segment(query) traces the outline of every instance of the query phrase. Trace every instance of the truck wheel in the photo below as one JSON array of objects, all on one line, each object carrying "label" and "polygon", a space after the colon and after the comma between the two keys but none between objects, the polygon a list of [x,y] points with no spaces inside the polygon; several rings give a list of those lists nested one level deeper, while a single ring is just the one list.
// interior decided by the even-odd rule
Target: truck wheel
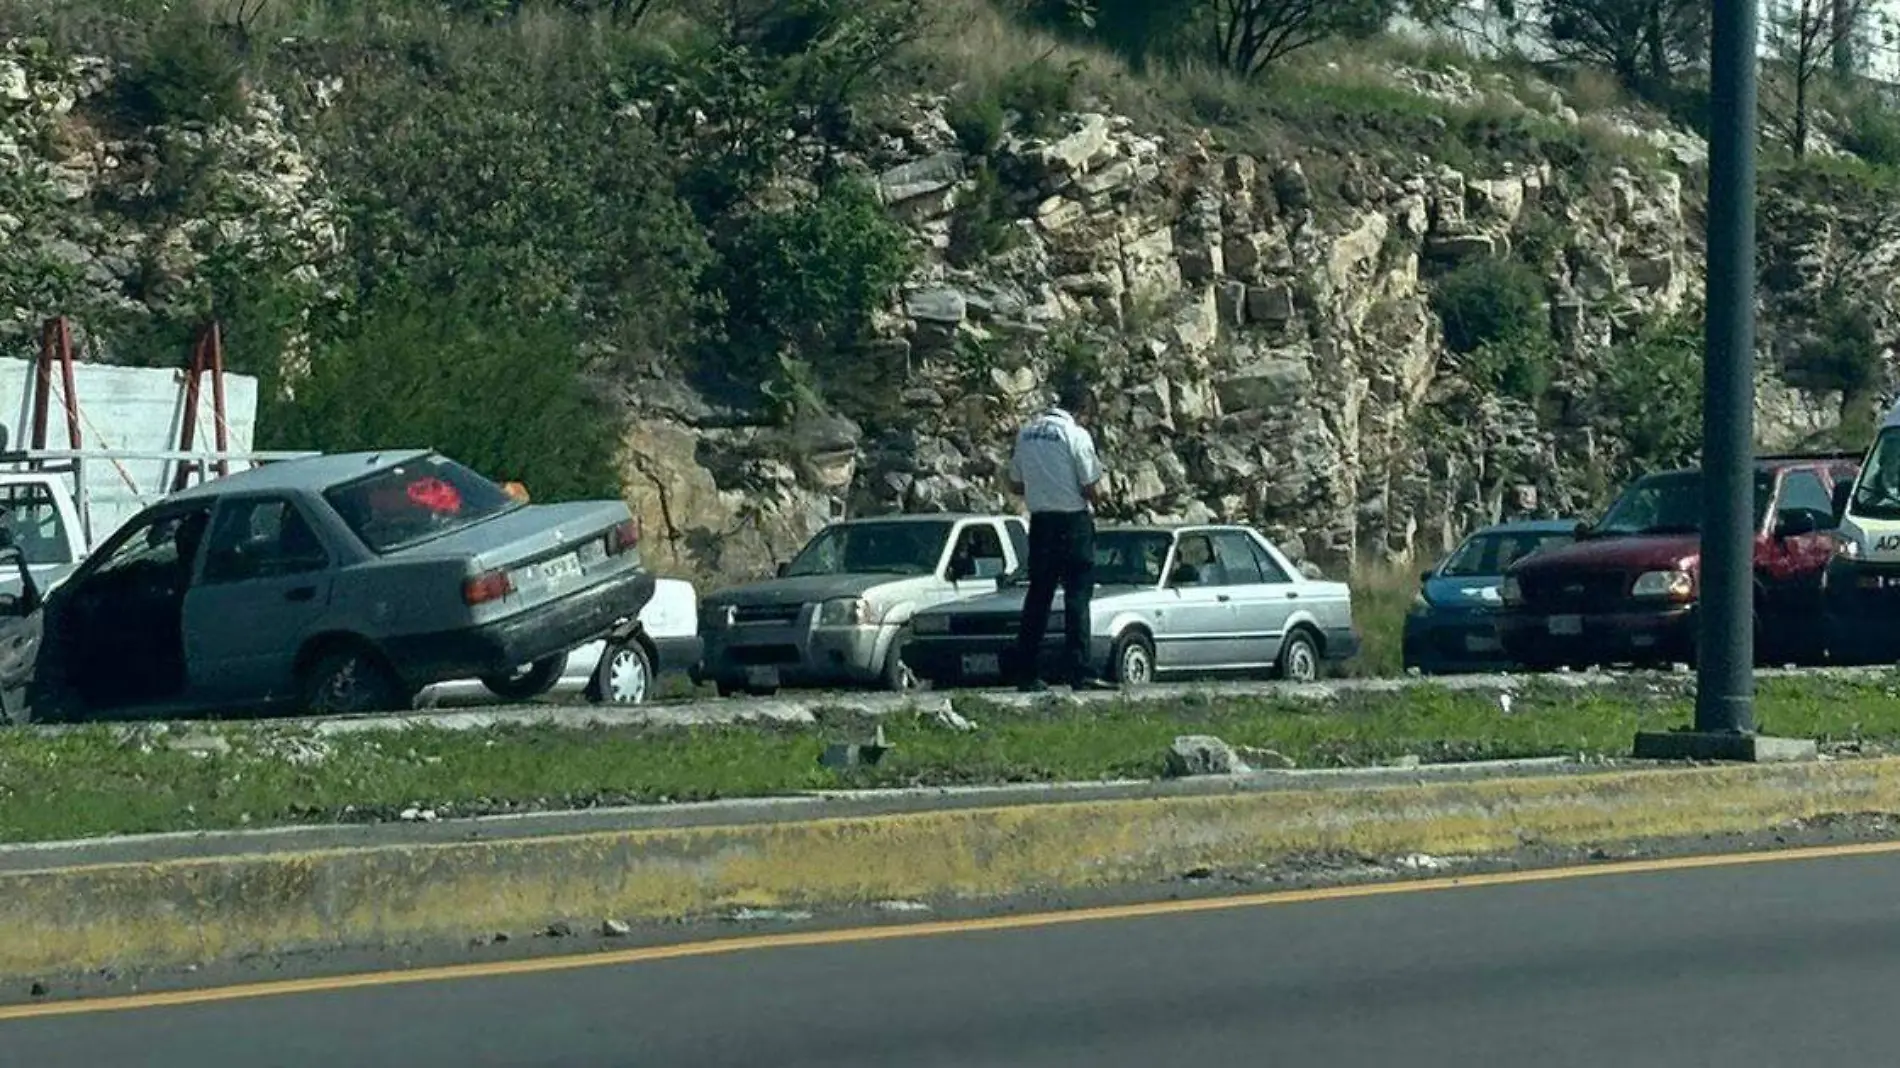
[{"label": "truck wheel", "polygon": [[586,696],[590,702],[629,705],[645,704],[650,699],[654,672],[651,658],[636,638],[610,644],[604,652],[595,674],[588,684]]},{"label": "truck wheel", "polygon": [[906,624],[893,638],[887,651],[880,677],[880,685],[884,690],[892,692],[911,692],[927,688],[927,684],[915,674],[903,660],[903,651],[910,635],[910,628]]},{"label": "truck wheel", "polygon": [[302,707],[310,715],[352,715],[400,710],[404,703],[401,683],[373,652],[359,646],[346,646],[326,653],[316,659],[304,672],[301,681]]},{"label": "truck wheel", "polygon": [[507,675],[495,674],[481,676],[480,682],[494,695],[505,700],[524,702],[543,696],[557,684],[566,665],[567,656],[563,654],[545,658]]}]

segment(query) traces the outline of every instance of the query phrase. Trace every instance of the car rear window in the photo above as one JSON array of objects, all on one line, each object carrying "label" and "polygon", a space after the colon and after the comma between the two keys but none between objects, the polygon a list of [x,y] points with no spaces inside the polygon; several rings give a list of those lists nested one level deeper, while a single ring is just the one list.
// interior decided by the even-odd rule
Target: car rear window
[{"label": "car rear window", "polygon": [[498,485],[458,463],[435,453],[329,488],[323,496],[345,523],[373,552],[387,553],[462,529],[522,505]]}]

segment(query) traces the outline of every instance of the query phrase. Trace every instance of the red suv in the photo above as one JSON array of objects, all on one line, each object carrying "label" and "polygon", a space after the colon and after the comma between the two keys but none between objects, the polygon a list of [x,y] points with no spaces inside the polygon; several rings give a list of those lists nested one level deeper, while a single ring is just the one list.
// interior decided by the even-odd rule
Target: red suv
[{"label": "red suv", "polygon": [[[1499,635],[1508,656],[1530,670],[1615,664],[1653,665],[1695,661],[1702,494],[1701,471],[1692,469],[1648,475],[1629,485],[1595,525],[1580,525],[1574,544],[1529,556],[1508,570],[1500,590],[1505,609],[1499,617]],[[1859,465],[1856,455],[1758,457],[1755,478],[1755,577],[1756,657],[1762,662],[1819,662],[1825,655],[1821,610],[1825,570],[1833,551],[1835,485],[1852,482]]]}]

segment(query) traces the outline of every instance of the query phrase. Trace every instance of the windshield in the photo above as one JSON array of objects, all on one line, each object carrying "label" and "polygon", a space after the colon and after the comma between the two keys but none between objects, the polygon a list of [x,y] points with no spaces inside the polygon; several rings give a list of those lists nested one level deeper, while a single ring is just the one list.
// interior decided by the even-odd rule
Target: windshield
[{"label": "windshield", "polygon": [[29,565],[49,565],[70,563],[73,559],[70,537],[50,488],[43,484],[17,484],[0,487],[0,525],[4,526]]},{"label": "windshield", "polygon": [[1572,534],[1560,532],[1518,532],[1475,535],[1464,542],[1440,570],[1440,577],[1455,578],[1501,576],[1513,564],[1536,551],[1558,548],[1573,542]]},{"label": "windshield", "polygon": [[458,463],[435,453],[326,490],[323,496],[346,524],[373,552],[386,553],[475,524],[521,506],[498,485]]},{"label": "windshield", "polygon": [[1111,531],[1097,534],[1094,543],[1094,578],[1098,585],[1120,585],[1153,586],[1161,582],[1161,571],[1171,544],[1171,537],[1167,532],[1127,531]]},{"label": "windshield", "polygon": [[[1686,471],[1645,477],[1633,484],[1618,498],[1592,533],[1600,535],[1676,534],[1699,534],[1703,508],[1700,471]],[[1773,496],[1774,482],[1772,473],[1759,471],[1755,473],[1753,521],[1758,530]]]},{"label": "windshield", "polygon": [[1900,520],[1900,427],[1889,427],[1881,431],[1855,486],[1851,500],[1851,510],[1856,515],[1871,519]]},{"label": "windshield", "polygon": [[819,533],[791,562],[784,573],[786,577],[858,574],[887,574],[917,576],[935,573],[953,525],[950,521],[904,521],[837,524]]}]

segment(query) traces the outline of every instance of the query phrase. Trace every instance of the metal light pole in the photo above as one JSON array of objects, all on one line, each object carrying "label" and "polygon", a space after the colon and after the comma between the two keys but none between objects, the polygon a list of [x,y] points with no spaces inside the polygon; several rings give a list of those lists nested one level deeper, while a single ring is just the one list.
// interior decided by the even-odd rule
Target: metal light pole
[{"label": "metal light pole", "polygon": [[1756,256],[1758,5],[1752,0],[1731,0],[1713,5],[1710,195],[1708,241],[1703,480],[1705,500],[1701,542],[1700,638],[1696,730],[1711,733],[1753,732],[1753,436]]},{"label": "metal light pole", "polygon": [[1662,759],[1794,760],[1814,758],[1817,745],[1810,739],[1770,739],[1756,734],[1753,711],[1754,397],[1758,15],[1756,0],[1721,0],[1713,5],[1710,194],[1708,225],[1707,318],[1703,465],[1704,505],[1701,541],[1700,635],[1697,702],[1694,731],[1638,734],[1635,756]]}]

